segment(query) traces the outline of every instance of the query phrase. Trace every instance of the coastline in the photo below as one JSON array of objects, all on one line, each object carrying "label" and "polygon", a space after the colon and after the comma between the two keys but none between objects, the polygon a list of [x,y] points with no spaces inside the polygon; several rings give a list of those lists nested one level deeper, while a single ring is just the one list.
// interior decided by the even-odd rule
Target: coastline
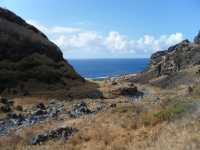
[{"label": "coastline", "polygon": [[141,73],[139,72],[135,73],[133,73],[120,75],[108,76],[99,77],[93,78],[89,78],[85,77],[86,80],[95,81],[100,81],[107,80],[112,79],[110,80],[115,79],[122,79],[123,78],[124,79],[137,76],[137,74]]}]

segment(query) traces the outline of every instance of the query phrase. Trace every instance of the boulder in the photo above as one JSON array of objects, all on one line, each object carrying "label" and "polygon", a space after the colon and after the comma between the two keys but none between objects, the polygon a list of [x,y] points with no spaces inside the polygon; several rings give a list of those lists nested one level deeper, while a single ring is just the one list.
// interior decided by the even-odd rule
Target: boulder
[{"label": "boulder", "polygon": [[3,96],[0,100],[0,102],[4,104],[8,104],[9,99],[4,97]]},{"label": "boulder", "polygon": [[37,110],[32,112],[32,115],[35,116],[39,116],[47,114],[47,111],[46,110],[38,109]]},{"label": "boulder", "polygon": [[1,105],[0,109],[2,112],[7,113],[12,111],[11,107],[9,106],[11,105],[6,104],[2,106]]},{"label": "boulder", "polygon": [[44,104],[45,103],[40,103],[35,106],[39,109],[45,110],[46,108]]},{"label": "boulder", "polygon": [[23,106],[19,105],[17,105],[15,109],[18,111],[23,111]]},{"label": "boulder", "polygon": [[116,108],[117,106],[117,104],[115,103],[111,104],[110,105],[111,108]]},{"label": "boulder", "polygon": [[124,84],[126,85],[122,85],[115,87],[112,91],[112,95],[117,96],[123,95],[124,96],[134,96],[138,95],[139,92],[137,88],[134,84]]},{"label": "boulder", "polygon": [[120,90],[121,94],[122,95],[136,95],[138,92],[137,87],[125,87],[120,89],[121,91]]},{"label": "boulder", "polygon": [[73,106],[73,108],[69,113],[71,117],[75,117],[75,118],[79,117],[83,115],[91,114],[92,112],[87,106],[87,104],[83,101],[81,102],[80,103]]}]

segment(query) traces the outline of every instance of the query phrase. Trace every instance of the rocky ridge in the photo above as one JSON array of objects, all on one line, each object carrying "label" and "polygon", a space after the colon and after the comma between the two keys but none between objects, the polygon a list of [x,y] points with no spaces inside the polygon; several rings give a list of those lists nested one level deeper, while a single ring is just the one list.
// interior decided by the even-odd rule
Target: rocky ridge
[{"label": "rocky ridge", "polygon": [[196,66],[200,65],[200,31],[195,38],[193,42],[191,42],[187,39],[175,45],[170,47],[166,50],[162,51],[159,51],[153,54],[150,58],[150,62],[146,70],[136,76],[132,78],[132,81],[142,83],[150,83],[154,85],[162,86],[163,87],[167,87],[169,83],[167,83],[167,81],[173,83],[180,78],[184,78],[182,82],[194,82],[189,79],[189,76],[184,75],[184,73],[181,74],[179,73],[185,69],[187,70]]},{"label": "rocky ridge", "polygon": [[[83,79],[77,74],[73,68],[63,57],[61,50],[53,43],[49,40],[46,35],[33,26],[27,23],[23,19],[12,12],[4,8],[0,8],[0,84],[0,92],[3,93],[12,94],[17,95],[15,94],[21,93],[27,95],[34,91],[42,91],[60,89],[64,87],[68,88],[73,85],[71,85],[71,81],[83,81]],[[52,86],[50,85],[55,84]]]}]

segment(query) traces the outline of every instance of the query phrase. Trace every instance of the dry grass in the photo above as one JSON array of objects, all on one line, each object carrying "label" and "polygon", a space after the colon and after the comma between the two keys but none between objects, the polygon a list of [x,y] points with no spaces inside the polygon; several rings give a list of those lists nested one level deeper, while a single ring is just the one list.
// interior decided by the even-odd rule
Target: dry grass
[{"label": "dry grass", "polygon": [[[104,110],[94,115],[84,116],[78,119],[68,118],[62,118],[65,120],[56,120],[36,125],[30,128],[25,128],[17,135],[14,134],[11,136],[0,138],[0,149],[6,150],[6,149],[10,150],[14,149],[19,150],[52,150],[56,149],[63,150],[67,149],[70,150],[171,150],[190,149],[199,150],[200,139],[199,135],[200,131],[200,115],[194,108],[194,112],[188,111],[188,107],[193,101],[183,97],[177,96],[177,92],[179,91],[155,89],[152,87],[144,87],[139,87],[149,93],[150,95],[145,96],[142,101],[136,102],[130,101],[129,103],[125,97],[120,97],[113,99],[105,99],[101,100],[106,106]],[[72,126],[80,130],[68,139],[68,141],[60,140],[55,140],[49,141],[41,145],[33,146],[29,145],[29,141],[32,136],[36,134],[52,128],[62,127],[65,126]],[[97,101],[86,99],[85,100],[91,108],[96,107]],[[154,104],[154,100],[156,96],[160,97],[160,102]],[[69,109],[72,104],[69,102],[65,102]],[[18,100],[18,104],[24,104],[22,100]],[[117,107],[111,107],[109,106],[114,103]],[[28,103],[32,104],[32,99]]]}]

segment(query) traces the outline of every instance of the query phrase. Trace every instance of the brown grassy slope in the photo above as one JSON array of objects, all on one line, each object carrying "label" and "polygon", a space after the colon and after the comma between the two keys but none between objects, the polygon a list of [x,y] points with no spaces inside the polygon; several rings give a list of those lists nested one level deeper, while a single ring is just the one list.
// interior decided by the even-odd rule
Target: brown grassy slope
[{"label": "brown grassy slope", "polygon": [[[120,97],[112,99],[106,99],[100,100],[106,105],[106,109],[94,115],[84,116],[78,119],[74,119],[66,117],[59,121],[51,121],[22,130],[18,135],[14,135],[9,137],[1,138],[0,143],[1,148],[7,149],[28,150],[26,149],[41,150],[49,149],[48,150],[58,149],[62,150],[66,149],[73,150],[150,150],[170,150],[191,149],[198,150],[200,145],[199,135],[200,127],[200,101],[187,92],[187,87],[184,87],[171,90],[164,90],[145,85],[138,87],[149,92],[142,100],[137,102],[131,101],[126,97]],[[30,146],[28,142],[31,136],[39,132],[61,126],[72,126],[78,128],[79,131],[71,137],[68,141],[58,140],[48,142],[38,146]],[[88,99],[84,99],[89,104],[96,103],[99,101],[93,101]],[[69,109],[73,102],[67,102],[66,104]],[[116,107],[112,107],[109,106],[115,102]],[[106,87],[105,82],[103,87]]]}]

